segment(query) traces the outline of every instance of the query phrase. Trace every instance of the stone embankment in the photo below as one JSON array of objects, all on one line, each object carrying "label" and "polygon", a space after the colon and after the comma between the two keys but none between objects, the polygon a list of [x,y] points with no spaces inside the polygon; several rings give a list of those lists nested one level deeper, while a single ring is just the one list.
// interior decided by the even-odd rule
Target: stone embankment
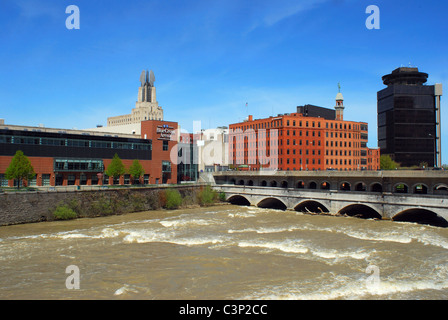
[{"label": "stone embankment", "polygon": [[63,205],[68,207],[75,211],[78,217],[88,217],[103,216],[133,212],[159,209],[163,207],[165,199],[163,191],[169,188],[176,188],[180,193],[185,201],[186,205],[194,205],[198,194],[204,187],[203,183],[195,185],[177,185],[137,188],[114,188],[98,190],[94,190],[60,191],[56,189],[54,191],[14,192],[6,192],[0,194],[0,226],[56,220],[53,213],[56,208]]}]

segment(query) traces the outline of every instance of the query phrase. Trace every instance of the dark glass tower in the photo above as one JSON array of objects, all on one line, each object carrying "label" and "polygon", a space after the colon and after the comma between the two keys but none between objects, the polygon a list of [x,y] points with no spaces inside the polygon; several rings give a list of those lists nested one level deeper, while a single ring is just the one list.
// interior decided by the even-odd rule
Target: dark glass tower
[{"label": "dark glass tower", "polygon": [[419,72],[417,68],[401,67],[382,77],[383,82],[387,87],[377,93],[378,131],[378,144],[381,154],[388,154],[397,162],[406,167],[418,165],[423,162],[427,163],[429,167],[435,166],[437,159],[437,147],[438,143],[437,122],[435,86],[424,85],[429,77],[427,73]]}]

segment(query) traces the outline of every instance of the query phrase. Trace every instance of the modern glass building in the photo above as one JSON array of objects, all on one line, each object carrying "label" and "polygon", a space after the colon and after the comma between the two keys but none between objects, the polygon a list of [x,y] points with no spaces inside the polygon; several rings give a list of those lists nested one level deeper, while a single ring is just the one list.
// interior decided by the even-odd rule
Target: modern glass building
[{"label": "modern glass building", "polygon": [[415,166],[425,163],[430,167],[437,166],[437,156],[440,151],[436,148],[440,141],[437,129],[438,124],[436,103],[435,86],[423,85],[427,82],[428,74],[421,72],[416,68],[401,67],[382,77],[383,83],[388,87],[377,92],[378,132],[378,144],[381,154],[388,154],[397,162],[406,167]]}]

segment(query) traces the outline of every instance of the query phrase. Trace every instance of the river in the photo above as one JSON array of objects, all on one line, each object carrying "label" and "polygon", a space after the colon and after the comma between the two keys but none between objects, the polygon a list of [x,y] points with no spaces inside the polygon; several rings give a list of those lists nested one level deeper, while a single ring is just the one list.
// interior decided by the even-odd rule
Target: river
[{"label": "river", "polygon": [[314,299],[448,299],[448,229],[410,223],[357,219],[359,218],[308,215],[297,212],[228,205],[194,209],[152,211],[96,218],[48,222],[0,227],[0,299]]}]

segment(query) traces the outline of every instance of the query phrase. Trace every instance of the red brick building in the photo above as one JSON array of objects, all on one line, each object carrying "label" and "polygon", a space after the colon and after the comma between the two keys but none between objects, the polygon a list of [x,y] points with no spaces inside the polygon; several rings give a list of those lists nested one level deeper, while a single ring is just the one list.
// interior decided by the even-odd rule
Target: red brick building
[{"label": "red brick building", "polygon": [[[179,128],[176,122],[152,120],[141,121],[141,137],[130,134],[122,134],[102,132],[56,129],[7,125],[0,125],[0,186],[13,186],[15,181],[5,179],[5,172],[17,150],[22,150],[29,159],[36,173],[36,177],[27,183],[31,185],[42,186],[91,185],[113,184],[112,177],[107,177],[104,173],[116,153],[120,157],[127,170],[135,159],[139,160],[144,169],[144,177],[134,183],[148,184],[177,183],[177,165],[171,162],[170,156],[171,152],[177,155],[177,139],[174,131]],[[126,173],[114,183],[125,184],[132,183],[130,175]]]},{"label": "red brick building", "polygon": [[282,170],[379,170],[379,150],[367,148],[368,136],[368,126],[366,122],[344,121],[343,116],[344,107],[342,94],[337,93],[335,110],[308,105],[299,107],[295,113],[279,114],[278,116],[261,119],[255,119],[250,115],[246,121],[229,125],[229,163],[241,170],[277,169]]}]

